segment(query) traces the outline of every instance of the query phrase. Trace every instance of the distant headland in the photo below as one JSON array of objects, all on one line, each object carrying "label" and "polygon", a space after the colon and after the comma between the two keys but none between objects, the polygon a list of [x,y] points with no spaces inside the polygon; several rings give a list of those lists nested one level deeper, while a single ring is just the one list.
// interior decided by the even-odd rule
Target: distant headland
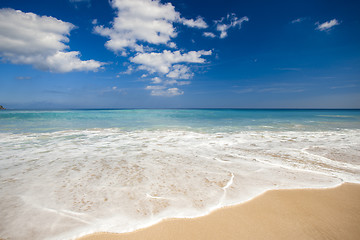
[{"label": "distant headland", "polygon": [[6,110],[6,108],[4,108],[1,104],[0,106],[0,110]]}]

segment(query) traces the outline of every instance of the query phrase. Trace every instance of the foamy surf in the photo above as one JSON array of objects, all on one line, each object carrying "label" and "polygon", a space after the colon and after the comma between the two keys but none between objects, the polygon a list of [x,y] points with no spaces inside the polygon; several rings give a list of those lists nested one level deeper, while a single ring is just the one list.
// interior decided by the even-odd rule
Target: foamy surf
[{"label": "foamy surf", "polygon": [[0,208],[2,219],[0,226],[0,237],[7,239],[72,239],[88,233],[101,231],[126,232],[151,225],[165,218],[192,217],[204,215],[217,208],[246,201],[270,189],[332,187],[344,182],[360,183],[360,130],[298,131],[246,131],[210,132],[186,130],[136,130],[126,131],[116,128],[105,128],[101,129],[72,130],[38,133],[0,133],[0,190]]}]

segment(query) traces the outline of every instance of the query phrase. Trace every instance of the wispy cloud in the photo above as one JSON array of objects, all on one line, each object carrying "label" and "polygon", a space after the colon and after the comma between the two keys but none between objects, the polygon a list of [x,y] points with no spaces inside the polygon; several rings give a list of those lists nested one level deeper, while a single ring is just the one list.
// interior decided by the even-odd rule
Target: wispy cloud
[{"label": "wispy cloud", "polygon": [[271,93],[292,93],[303,92],[304,90],[305,89],[301,89],[293,88],[292,89],[286,88],[280,88],[275,87],[271,88],[266,88],[258,89],[257,91],[260,93],[270,92]]},{"label": "wispy cloud", "polygon": [[292,24],[300,23],[304,21],[306,18],[304,17],[300,17],[302,18],[298,18],[291,21]]},{"label": "wispy cloud", "polygon": [[337,89],[352,88],[356,87],[358,86],[354,84],[350,84],[348,85],[334,86],[331,87],[331,89]]},{"label": "wispy cloud", "polygon": [[275,68],[275,70],[286,71],[300,71],[303,69],[299,68]]},{"label": "wispy cloud", "polygon": [[217,21],[215,21],[216,23],[216,30],[220,32],[220,38],[224,38],[227,37],[228,33],[227,33],[230,28],[233,28],[237,26],[240,29],[242,25],[243,22],[245,22],[249,21],[249,17],[245,16],[239,19],[236,15],[237,14],[232,13],[227,15],[226,18],[223,18]]},{"label": "wispy cloud", "polygon": [[79,3],[84,2],[82,3],[86,2],[87,3],[92,1],[90,0],[69,0],[69,2],[74,3]]},{"label": "wispy cloud", "polygon": [[334,79],[337,77],[333,76],[315,76],[311,78],[315,79]]},{"label": "wispy cloud", "polygon": [[91,0],[69,0],[70,3],[73,4],[74,7],[77,8],[82,4],[86,4],[87,7],[90,7],[91,5]]},{"label": "wispy cloud", "polygon": [[239,93],[237,94],[256,93],[275,93],[279,94],[286,93],[298,93],[303,92],[306,90],[304,88],[298,87],[294,87],[274,86],[251,86],[243,88],[238,86],[235,86],[235,88],[237,88],[234,92]]},{"label": "wispy cloud", "polygon": [[126,94],[126,91],[123,89],[118,88],[117,86],[112,86],[114,87],[109,87],[105,89],[103,89],[99,92],[102,94],[110,94],[108,93],[117,94]]},{"label": "wispy cloud", "polygon": [[65,43],[69,42],[70,31],[76,27],[73,24],[59,20],[53,17],[39,16],[33,13],[25,13],[19,10],[7,9],[0,9],[0,42],[0,57],[4,60],[16,64],[28,64],[33,65],[37,69],[54,72],[89,71],[97,71],[105,64],[98,61],[92,60],[84,61],[80,60],[80,52],[76,51],[66,51],[70,47]]},{"label": "wispy cloud", "polygon": [[331,30],[334,26],[340,25],[340,22],[336,19],[332,19],[332,20],[319,24],[321,23],[317,22],[314,24],[317,25],[316,30],[323,31],[327,31]]},{"label": "wispy cloud", "polygon": [[32,78],[29,76],[19,76],[15,78],[18,80],[29,80]]},{"label": "wispy cloud", "polygon": [[180,81],[172,79],[173,80],[166,80],[164,83],[164,85],[175,85],[182,86],[191,84],[191,82],[189,81]]}]

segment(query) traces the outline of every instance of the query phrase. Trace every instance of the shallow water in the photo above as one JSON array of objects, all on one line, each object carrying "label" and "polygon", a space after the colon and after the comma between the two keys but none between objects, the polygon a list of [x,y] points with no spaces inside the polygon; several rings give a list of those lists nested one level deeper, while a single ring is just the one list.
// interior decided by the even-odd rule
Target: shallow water
[{"label": "shallow water", "polygon": [[270,189],[331,187],[346,182],[360,183],[360,111],[278,110],[109,110],[103,111],[8,111],[0,112],[0,214],[2,218],[0,225],[0,237],[7,239],[70,239],[89,233],[100,231],[124,232],[147,226],[169,217],[193,217],[203,215],[217,208],[246,201]]}]

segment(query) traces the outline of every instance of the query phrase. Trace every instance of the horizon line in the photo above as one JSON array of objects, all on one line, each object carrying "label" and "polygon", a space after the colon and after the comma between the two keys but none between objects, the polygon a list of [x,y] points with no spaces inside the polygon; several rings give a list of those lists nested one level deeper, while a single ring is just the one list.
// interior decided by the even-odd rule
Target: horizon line
[{"label": "horizon line", "polygon": [[6,108],[0,111],[56,111],[76,111],[76,110],[80,111],[93,110],[93,111],[98,110],[149,110],[360,110],[360,108],[285,108],[243,108],[221,107],[213,107],[215,108],[209,107],[200,108],[198,107],[192,107],[188,108],[184,107],[176,108],[138,108],[134,107],[136,108],[51,108],[16,108]]}]

